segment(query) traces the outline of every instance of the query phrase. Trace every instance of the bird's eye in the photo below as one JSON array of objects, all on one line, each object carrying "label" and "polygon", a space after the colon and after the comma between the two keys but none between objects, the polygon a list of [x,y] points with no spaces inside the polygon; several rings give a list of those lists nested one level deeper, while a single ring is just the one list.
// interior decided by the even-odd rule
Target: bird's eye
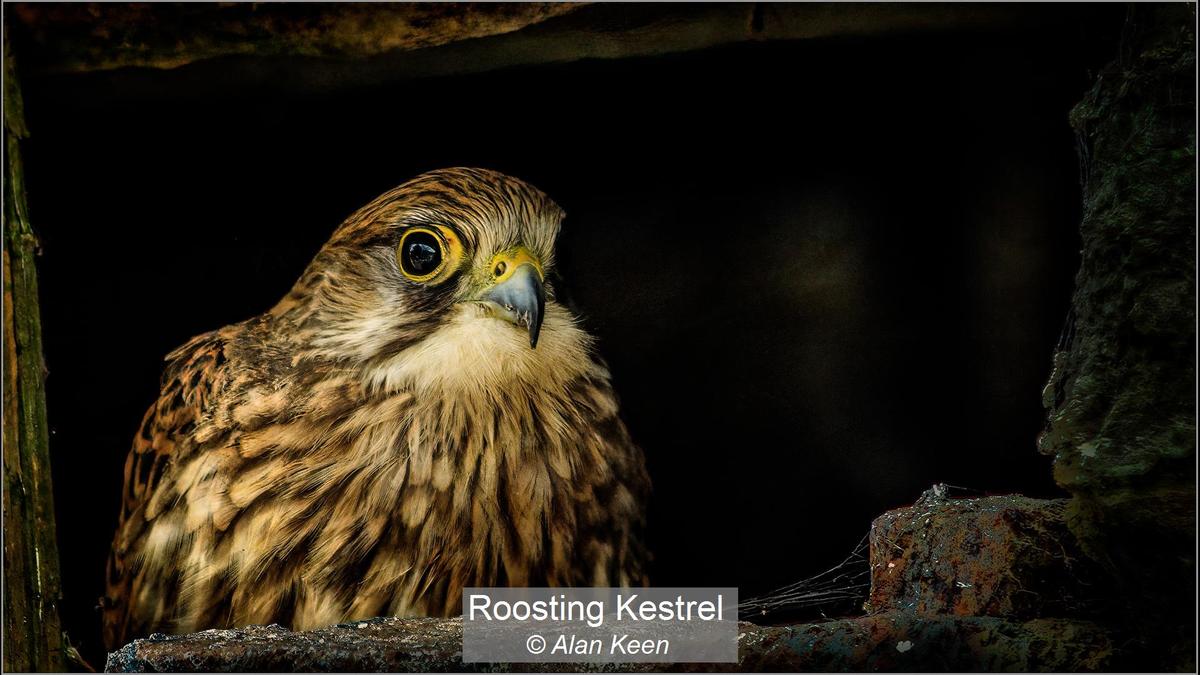
[{"label": "bird's eye", "polygon": [[402,239],[399,252],[399,258],[402,270],[409,278],[418,281],[425,281],[436,275],[443,262],[443,245],[440,238],[432,232],[422,228],[409,230]]},{"label": "bird's eye", "polygon": [[439,226],[435,228],[420,226],[409,229],[403,236],[396,254],[402,271],[408,279],[419,282],[426,282],[435,279],[447,268],[447,263],[461,256],[461,247],[452,230]]}]

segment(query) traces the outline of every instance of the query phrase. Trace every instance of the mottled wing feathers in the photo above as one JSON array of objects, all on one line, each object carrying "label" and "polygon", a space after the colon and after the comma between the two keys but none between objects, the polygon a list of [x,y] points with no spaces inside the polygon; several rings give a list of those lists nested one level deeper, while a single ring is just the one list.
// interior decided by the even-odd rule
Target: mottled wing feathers
[{"label": "mottled wing feathers", "polygon": [[[451,401],[401,392],[367,400],[334,370],[303,370],[269,381],[238,352],[257,343],[250,328],[236,334],[202,336],[172,356],[160,399],[149,412],[128,461],[125,504],[110,563],[105,632],[110,647],[155,630],[194,630],[219,626],[277,622],[300,629],[383,614],[451,614],[457,611],[462,588],[469,585],[636,586],[645,584],[644,505],[650,487],[642,456],[619,417],[616,399],[603,369],[573,380],[560,397],[535,409],[492,411],[466,399]],[[236,379],[226,372],[226,350],[235,358]]]},{"label": "mottled wing feathers", "polygon": [[583,560],[594,564],[585,577],[571,585],[636,587],[648,584],[646,565],[652,560],[644,541],[645,507],[650,495],[651,484],[642,451],[635,444],[619,415],[617,398],[606,376],[600,380],[588,378],[573,393],[574,398],[587,413],[581,421],[581,446],[586,449],[575,460],[580,466],[572,482],[572,492],[583,507],[578,512],[592,516],[581,523],[575,539],[589,549]]},{"label": "mottled wing feathers", "polygon": [[[163,478],[169,466],[197,450],[192,434],[206,414],[224,378],[223,370],[227,360],[221,330],[196,337],[167,356],[160,396],[145,415],[125,464],[124,487],[119,523],[108,564],[106,597],[102,603],[105,640],[110,645],[121,645],[128,635],[137,634],[156,617],[170,616],[170,594],[166,588],[172,580],[155,577],[149,579],[141,560],[147,526],[176,496],[173,486]],[[132,603],[131,599],[146,598],[149,602]]]}]

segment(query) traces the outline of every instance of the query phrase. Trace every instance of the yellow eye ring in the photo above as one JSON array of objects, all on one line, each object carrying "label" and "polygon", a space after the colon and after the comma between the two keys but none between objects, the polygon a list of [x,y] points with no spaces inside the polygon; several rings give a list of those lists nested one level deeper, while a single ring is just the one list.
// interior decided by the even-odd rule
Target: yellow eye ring
[{"label": "yellow eye ring", "polygon": [[401,271],[408,280],[420,283],[430,282],[443,276],[446,271],[455,269],[462,254],[462,246],[458,238],[450,228],[442,226],[415,226],[404,232],[397,250],[397,259]]}]

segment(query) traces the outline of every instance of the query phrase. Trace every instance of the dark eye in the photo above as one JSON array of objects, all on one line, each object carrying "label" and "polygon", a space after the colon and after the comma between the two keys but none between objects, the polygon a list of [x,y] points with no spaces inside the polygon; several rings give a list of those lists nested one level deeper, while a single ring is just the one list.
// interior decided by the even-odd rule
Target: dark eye
[{"label": "dark eye", "polygon": [[425,281],[432,277],[440,269],[443,259],[443,249],[440,237],[424,229],[414,229],[405,234],[400,245],[399,257],[402,270],[409,278],[418,281]]}]

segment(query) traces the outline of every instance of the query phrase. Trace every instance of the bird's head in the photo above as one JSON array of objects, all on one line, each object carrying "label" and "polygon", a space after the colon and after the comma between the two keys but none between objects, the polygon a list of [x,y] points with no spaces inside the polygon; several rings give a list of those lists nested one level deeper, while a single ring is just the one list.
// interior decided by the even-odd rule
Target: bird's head
[{"label": "bird's head", "polygon": [[425,173],[386,193],[351,215],[337,230],[275,313],[301,312],[313,330],[308,353],[324,358],[366,365],[377,386],[397,386],[462,379],[478,384],[480,378],[497,380],[561,366],[562,360],[578,360],[589,348],[589,341],[567,309],[556,301],[553,285],[555,240],[564,214],[543,192],[515,178],[488,170],[457,168]]}]

